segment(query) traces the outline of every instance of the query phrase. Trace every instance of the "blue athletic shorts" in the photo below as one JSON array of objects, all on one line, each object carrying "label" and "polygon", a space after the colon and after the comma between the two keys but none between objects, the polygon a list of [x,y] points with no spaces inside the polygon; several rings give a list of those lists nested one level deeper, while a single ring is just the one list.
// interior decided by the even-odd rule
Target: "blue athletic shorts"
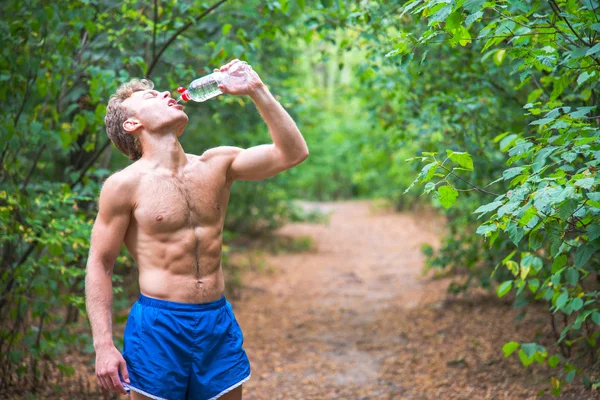
[{"label": "blue athletic shorts", "polygon": [[197,399],[202,400],[215,399],[236,388],[250,378],[250,364],[243,346],[243,335],[234,315],[230,304],[224,297],[214,302],[198,304],[167,301],[141,295],[131,309],[125,329],[123,356],[126,362],[130,380],[129,384],[122,382],[126,390],[132,390],[154,399]]}]

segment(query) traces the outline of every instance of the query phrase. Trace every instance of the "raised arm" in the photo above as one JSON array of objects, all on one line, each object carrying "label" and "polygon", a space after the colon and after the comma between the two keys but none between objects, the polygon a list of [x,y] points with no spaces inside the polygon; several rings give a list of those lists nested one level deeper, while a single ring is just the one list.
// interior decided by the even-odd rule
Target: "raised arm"
[{"label": "raised arm", "polygon": [[[301,133],[293,120],[284,108],[273,96],[255,71],[251,71],[252,79],[248,84],[236,87],[218,86],[223,93],[237,95],[248,95],[252,99],[265,122],[269,130],[273,143],[256,146],[246,149],[234,147],[228,147],[232,153],[233,158],[227,174],[230,180],[259,180],[273,176],[302,162],[308,157],[309,151],[306,143]],[[224,70],[239,60],[234,60],[220,69]]]},{"label": "raised arm", "polygon": [[114,264],[119,254],[130,220],[132,208],[132,183],[120,172],[109,177],[103,185],[98,201],[99,209],[92,231],[89,256],[87,261],[85,285],[86,307],[92,330],[94,346],[96,353],[96,374],[102,387],[110,391],[122,394],[127,393],[120,382],[118,371],[120,370],[124,380],[129,382],[125,360],[114,344],[112,336],[112,276]]}]

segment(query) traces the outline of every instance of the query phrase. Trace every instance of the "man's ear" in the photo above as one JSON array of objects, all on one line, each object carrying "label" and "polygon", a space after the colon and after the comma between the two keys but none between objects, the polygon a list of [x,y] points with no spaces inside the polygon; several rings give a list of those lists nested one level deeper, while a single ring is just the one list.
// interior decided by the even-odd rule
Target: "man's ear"
[{"label": "man's ear", "polygon": [[128,132],[133,132],[135,131],[142,126],[142,125],[139,120],[131,118],[128,118],[125,122],[124,120],[123,126],[124,130]]}]

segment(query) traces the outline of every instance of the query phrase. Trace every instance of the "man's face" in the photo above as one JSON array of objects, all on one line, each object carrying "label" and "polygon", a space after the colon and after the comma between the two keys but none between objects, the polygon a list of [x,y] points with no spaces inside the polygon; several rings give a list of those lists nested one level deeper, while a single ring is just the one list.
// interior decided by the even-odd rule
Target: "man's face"
[{"label": "man's face", "polygon": [[133,112],[129,120],[135,120],[141,124],[147,131],[156,132],[167,130],[175,130],[179,136],[187,125],[188,117],[183,110],[183,106],[177,103],[176,100],[172,99],[168,91],[160,92],[153,90],[135,91],[130,97],[123,101],[123,105]]}]

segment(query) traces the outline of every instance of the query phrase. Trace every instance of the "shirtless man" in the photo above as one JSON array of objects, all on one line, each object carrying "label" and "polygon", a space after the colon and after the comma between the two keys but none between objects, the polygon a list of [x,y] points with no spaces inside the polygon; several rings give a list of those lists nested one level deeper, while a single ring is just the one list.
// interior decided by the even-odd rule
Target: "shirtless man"
[{"label": "shirtless man", "polygon": [[[246,149],[230,146],[221,146],[207,150],[200,156],[185,153],[178,140],[187,125],[188,117],[167,91],[157,92],[150,81],[134,80],[121,86],[109,101],[105,120],[109,137],[119,150],[136,162],[106,179],[99,195],[99,210],[93,227],[86,273],[86,305],[92,329],[96,360],[96,374],[103,389],[122,394],[130,393],[132,399],[242,399],[242,385],[250,376],[250,364],[242,346],[243,336],[229,303],[224,296],[224,282],[221,264],[222,231],[232,183],[236,180],[262,180],[291,168],[308,158],[308,148],[294,121],[271,94],[255,71],[251,71],[249,83],[218,87],[226,94],[250,96],[269,129],[273,142]],[[140,297],[131,309],[125,330],[123,355],[115,346],[112,337],[112,271],[123,242],[139,268]],[[234,60],[219,69],[225,71],[240,60]]]}]

